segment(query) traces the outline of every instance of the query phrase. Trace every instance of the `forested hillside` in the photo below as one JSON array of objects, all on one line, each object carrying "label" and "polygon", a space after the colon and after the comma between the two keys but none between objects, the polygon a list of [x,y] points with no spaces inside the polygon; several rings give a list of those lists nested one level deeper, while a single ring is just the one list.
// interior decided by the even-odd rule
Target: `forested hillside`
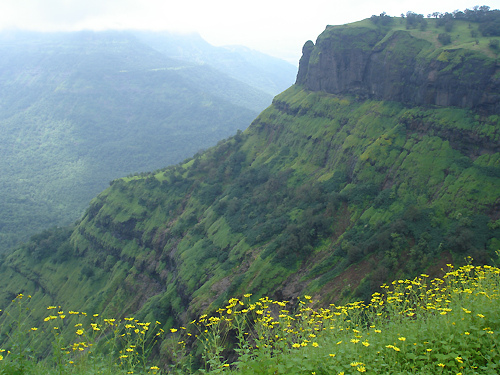
[{"label": "forested hillside", "polygon": [[[228,136],[246,128],[259,112],[271,103],[272,95],[228,76],[207,64],[203,65],[169,58],[127,32],[29,33],[4,33],[0,37],[0,129],[0,166],[2,173],[0,180],[0,252],[44,228],[71,224],[80,217],[91,198],[106,187],[109,181],[132,173],[156,169],[182,160]],[[288,74],[289,85],[293,82],[294,74]],[[256,79],[257,74],[248,74]]]},{"label": "forested hillside", "polygon": [[[34,319],[43,317],[48,305],[63,305],[70,309],[119,318],[132,314],[138,321],[161,322],[164,330],[182,325],[226,306],[231,298],[251,294],[249,304],[268,298],[287,300],[300,307],[297,297],[308,294],[319,308],[353,300],[369,300],[382,283],[400,278],[416,281],[419,275],[441,276],[446,264],[491,263],[500,247],[500,77],[494,43],[498,36],[471,35],[480,25],[457,19],[453,30],[469,30],[468,36],[452,34],[452,44],[440,43],[439,36],[446,29],[436,20],[428,19],[428,31],[406,26],[404,18],[382,25],[369,19],[355,24],[327,27],[315,42],[305,43],[296,84],[277,96],[246,130],[219,142],[216,146],[174,165],[148,173],[117,179],[91,202],[85,214],[74,226],[46,231],[0,259],[0,305],[6,305],[20,292],[31,295]],[[158,345],[161,357],[168,358],[167,340]],[[474,99],[466,88],[475,92],[483,87],[484,95]],[[423,88],[410,92],[405,85]],[[375,74],[386,69],[391,75]]]}]

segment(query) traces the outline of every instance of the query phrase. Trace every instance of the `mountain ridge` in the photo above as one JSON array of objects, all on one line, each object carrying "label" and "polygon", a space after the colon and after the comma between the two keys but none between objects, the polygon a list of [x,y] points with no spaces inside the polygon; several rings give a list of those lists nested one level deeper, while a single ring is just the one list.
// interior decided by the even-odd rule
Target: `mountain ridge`
[{"label": "mountain ridge", "polygon": [[[403,26],[390,28],[377,27],[368,20],[364,20],[356,27],[328,26],[318,38],[315,44],[309,41],[305,44],[299,68],[297,83],[312,91],[324,91],[335,94],[347,93],[379,100],[397,101],[417,105],[433,105],[480,109],[486,114],[498,113],[500,109],[500,98],[498,94],[500,83],[500,67],[496,59],[488,56],[488,49],[477,50],[476,38],[472,36],[475,27],[465,21],[456,21],[455,32],[450,34],[454,43],[444,44],[439,41],[440,29],[434,26],[438,20],[428,20],[427,31],[409,30]],[[472,34],[468,37],[459,34],[466,30]]]},{"label": "mountain ridge", "polygon": [[272,96],[257,88],[230,77],[210,65],[172,59],[139,40],[130,32],[86,32],[46,33],[22,32],[0,33],[0,82],[2,93],[0,100],[0,167],[4,172],[0,178],[3,201],[0,205],[0,253],[41,230],[56,225],[67,225],[78,219],[94,195],[105,188],[110,180],[144,170],[153,170],[181,160],[246,127],[257,114],[271,103]]},{"label": "mountain ridge", "polygon": [[[264,296],[295,301],[297,296],[307,293],[324,305],[337,301],[368,298],[384,282],[398,277],[411,278],[423,272],[438,276],[445,263],[462,263],[467,255],[482,265],[488,263],[500,247],[500,153],[497,146],[500,139],[500,119],[498,113],[486,114],[477,109],[430,105],[421,106],[394,101],[371,99],[352,93],[330,93],[305,87],[308,77],[299,73],[296,84],[275,97],[272,104],[262,112],[247,129],[180,163],[156,171],[114,180],[108,188],[92,200],[85,214],[74,227],[43,232],[10,254],[1,258],[0,279],[4,287],[0,292],[0,301],[8,302],[19,290],[31,294],[35,305],[61,304],[107,316],[120,317],[133,313],[138,319],[164,322],[165,329],[183,324],[202,314],[215,311],[231,297],[252,293],[255,300]],[[355,31],[364,36],[364,27]]]},{"label": "mountain ridge", "polygon": [[244,82],[273,96],[291,86],[290,76],[295,76],[297,69],[294,65],[243,46],[231,46],[213,47],[201,38],[199,34],[177,35],[167,32],[130,31],[131,33],[150,46],[169,57],[198,64],[207,64],[240,81]]}]

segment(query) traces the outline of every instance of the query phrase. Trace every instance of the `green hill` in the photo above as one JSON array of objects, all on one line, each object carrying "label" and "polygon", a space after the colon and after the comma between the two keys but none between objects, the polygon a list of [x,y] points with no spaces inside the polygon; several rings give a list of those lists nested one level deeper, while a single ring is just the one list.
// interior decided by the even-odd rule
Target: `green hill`
[{"label": "green hill", "polygon": [[[0,203],[0,252],[35,233],[52,226],[69,225],[80,217],[89,201],[113,179],[144,170],[152,170],[178,162],[202,149],[215,145],[217,141],[247,127],[259,112],[271,103],[272,95],[225,75],[208,64],[202,65],[170,58],[142,42],[129,32],[88,32],[47,34],[22,32],[14,33],[3,32],[0,36],[0,85],[2,92],[0,103],[0,167],[3,172],[0,178],[0,191],[3,199]],[[293,75],[288,75],[289,85],[293,82]]]},{"label": "green hill", "polygon": [[[383,282],[399,278],[412,278],[423,272],[438,276],[446,263],[460,263],[469,255],[478,263],[487,264],[500,246],[500,134],[498,77],[495,56],[463,45],[451,51],[445,46],[419,37],[414,31],[398,28],[349,25],[327,28],[315,43],[306,42],[296,84],[276,97],[246,130],[183,162],[152,173],[118,179],[92,201],[84,216],[74,227],[44,232],[2,259],[0,300],[5,305],[20,292],[31,294],[34,308],[62,304],[68,308],[119,318],[131,314],[143,321],[161,321],[165,329],[180,325],[223,306],[230,297],[251,293],[254,300],[265,296],[293,301],[305,292],[322,306],[352,299],[367,299]],[[483,86],[485,95],[475,100],[464,87],[474,90]],[[469,62],[481,61],[471,76],[456,73],[466,71]],[[373,73],[387,67],[399,68],[390,76]],[[400,82],[405,81],[421,90],[408,91]],[[451,58],[441,58],[446,49]],[[478,35],[480,45],[486,40]]]}]

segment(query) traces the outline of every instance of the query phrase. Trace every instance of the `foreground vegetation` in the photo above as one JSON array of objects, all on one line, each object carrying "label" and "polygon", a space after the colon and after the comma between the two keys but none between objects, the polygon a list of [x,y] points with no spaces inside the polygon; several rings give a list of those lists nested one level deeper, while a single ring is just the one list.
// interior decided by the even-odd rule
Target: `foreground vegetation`
[{"label": "foreground vegetation", "polygon": [[379,374],[383,373],[402,374],[424,373],[433,374],[497,374],[500,366],[500,316],[500,268],[468,265],[455,269],[449,264],[449,271],[441,278],[430,279],[425,273],[411,280],[398,280],[389,285],[382,285],[382,291],[373,294],[369,303],[355,302],[340,306],[317,307],[312,297],[306,295],[296,301],[275,301],[265,297],[254,300],[249,293],[241,300],[232,298],[226,306],[210,316],[203,315],[185,327],[171,328],[168,333],[164,332],[160,322],[144,323],[133,318],[113,319],[73,311],[63,312],[60,307],[50,306],[44,322],[35,327],[29,315],[30,296],[19,294],[2,315],[2,327],[6,345],[0,356],[0,374],[116,374],[120,373],[155,374],[165,373],[300,374]]}]

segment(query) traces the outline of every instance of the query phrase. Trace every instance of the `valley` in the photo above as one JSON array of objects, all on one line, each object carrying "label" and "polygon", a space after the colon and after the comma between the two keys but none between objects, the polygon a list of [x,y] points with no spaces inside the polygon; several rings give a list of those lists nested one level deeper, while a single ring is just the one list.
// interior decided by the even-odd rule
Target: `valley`
[{"label": "valley", "polygon": [[[384,14],[349,25],[328,26],[315,42],[306,41],[295,84],[280,93],[246,128],[175,164],[115,179],[91,201],[84,214],[73,225],[42,231],[9,253],[0,255],[0,307],[19,302],[19,293],[30,296],[30,319],[37,322],[46,318],[48,305],[90,314],[82,322],[97,324],[90,315],[157,323],[165,334],[151,354],[165,369],[175,362],[173,348],[178,342],[179,358],[191,358],[190,370],[205,367],[213,372],[258,373],[268,367],[277,373],[379,372],[397,360],[400,373],[418,373],[419,369],[437,373],[457,373],[465,361],[471,373],[495,373],[500,322],[495,311],[498,305],[500,230],[500,75],[495,41],[500,37],[481,23],[454,17],[451,30],[437,18],[422,18],[408,12],[406,17],[386,19]],[[285,320],[302,322],[277,341],[264,327],[282,314]],[[224,345],[216,341],[210,352],[192,337],[179,336],[189,324],[204,328],[196,334],[217,340],[226,334]],[[247,309],[252,342],[240,338],[231,313]],[[388,353],[382,361],[363,354],[371,344]],[[310,349],[325,346],[319,361]],[[33,340],[33,347],[42,353],[45,343]],[[332,317],[336,327],[319,326]],[[378,325],[385,338],[377,342]],[[329,335],[322,330],[341,329]],[[297,357],[296,366],[286,366]],[[481,345],[489,352],[481,355]],[[356,313],[367,306],[367,313]],[[332,360],[341,357],[345,363]]]},{"label": "valley", "polygon": [[[10,32],[0,33],[0,82],[2,93],[0,101],[0,167],[3,172],[0,178],[0,192],[4,198],[0,204],[0,253],[48,227],[71,225],[82,215],[90,200],[113,179],[178,163],[197,152],[214,145],[221,139],[235,134],[238,129],[244,130],[257,114],[271,103],[273,89],[275,94],[292,85],[297,68],[282,61],[268,57],[265,63],[245,61],[246,52],[237,54],[203,43],[205,53],[211,53],[212,59],[206,63],[173,59],[141,41],[131,32],[103,32],[50,33]],[[238,61],[239,71],[249,71],[247,77],[254,80],[253,86],[223,73],[216,59],[221,53],[227,61]],[[195,56],[201,38],[196,39],[198,44],[191,46],[190,37],[176,38],[172,35],[152,34],[159,49],[175,39],[178,51],[184,44],[184,51]],[[277,80],[266,77],[276,71]],[[267,86],[258,86],[261,81],[269,82]]]}]

